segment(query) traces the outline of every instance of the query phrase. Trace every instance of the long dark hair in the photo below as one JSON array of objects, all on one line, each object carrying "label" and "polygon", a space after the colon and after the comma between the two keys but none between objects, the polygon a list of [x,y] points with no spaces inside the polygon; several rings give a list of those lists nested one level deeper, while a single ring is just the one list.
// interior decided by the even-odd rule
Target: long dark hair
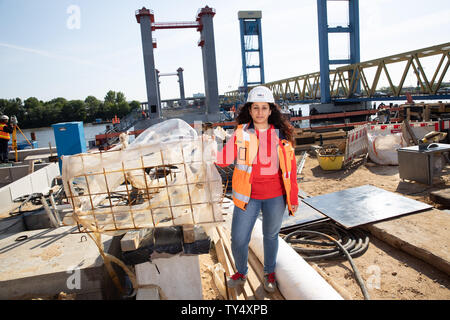
[{"label": "long dark hair", "polygon": [[[289,121],[281,112],[281,107],[278,105],[273,103],[269,103],[271,114],[268,119],[268,123],[274,125],[275,129],[279,129],[284,135],[287,140],[294,144],[294,137],[293,139],[294,132],[294,128]],[[238,125],[248,123],[252,121],[252,118],[249,112],[249,110],[252,104],[251,102],[248,102],[239,108],[237,118],[236,116],[236,121]]]}]

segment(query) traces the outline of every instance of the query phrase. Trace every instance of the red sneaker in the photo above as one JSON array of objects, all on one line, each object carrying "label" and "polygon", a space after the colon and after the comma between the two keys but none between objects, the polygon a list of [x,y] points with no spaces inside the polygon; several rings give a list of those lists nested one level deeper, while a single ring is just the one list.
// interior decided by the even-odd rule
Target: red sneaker
[{"label": "red sneaker", "polygon": [[238,286],[243,286],[245,283],[247,279],[246,275],[244,275],[238,272],[235,273],[235,274],[228,278],[227,284],[229,288],[234,288]]},{"label": "red sneaker", "polygon": [[275,272],[271,272],[273,273],[266,274],[264,275],[264,279],[263,286],[264,284],[264,289],[269,292],[274,292],[277,286],[276,283]]}]

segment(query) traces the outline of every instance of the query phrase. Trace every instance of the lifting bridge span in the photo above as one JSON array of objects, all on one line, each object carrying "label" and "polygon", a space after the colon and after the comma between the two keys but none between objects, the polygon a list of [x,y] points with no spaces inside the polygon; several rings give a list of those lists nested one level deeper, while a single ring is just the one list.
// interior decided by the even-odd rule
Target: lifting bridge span
[{"label": "lifting bridge span", "polygon": [[[330,71],[330,92],[333,103],[346,103],[368,101],[407,100],[406,94],[410,93],[413,99],[434,100],[450,99],[450,89],[443,86],[444,78],[447,74],[450,64],[450,42],[434,46],[358,63],[342,66]],[[320,103],[320,71],[265,83],[263,84],[271,89],[277,102],[281,103],[285,102],[290,104],[297,103]],[[244,92],[235,89],[235,91],[226,92],[222,101],[223,105],[239,103],[243,102]],[[428,69],[426,73],[422,62],[431,56],[439,61],[433,70]],[[396,65],[403,69],[401,78],[395,81],[388,68]],[[410,73],[414,75],[418,85],[413,88],[405,86],[405,80]],[[387,87],[381,87],[380,78],[384,76],[388,83]],[[360,84],[360,93],[356,93],[358,84]]]}]

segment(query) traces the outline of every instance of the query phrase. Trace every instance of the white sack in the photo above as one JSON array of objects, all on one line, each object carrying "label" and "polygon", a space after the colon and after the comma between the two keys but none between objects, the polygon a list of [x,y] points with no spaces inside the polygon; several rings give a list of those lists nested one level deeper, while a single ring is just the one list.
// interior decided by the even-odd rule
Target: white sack
[{"label": "white sack", "polygon": [[407,143],[404,141],[402,133],[391,133],[387,134],[378,132],[368,131],[368,138],[369,146],[368,151],[370,159],[374,162],[381,165],[398,165],[398,158],[397,149],[407,146]]}]

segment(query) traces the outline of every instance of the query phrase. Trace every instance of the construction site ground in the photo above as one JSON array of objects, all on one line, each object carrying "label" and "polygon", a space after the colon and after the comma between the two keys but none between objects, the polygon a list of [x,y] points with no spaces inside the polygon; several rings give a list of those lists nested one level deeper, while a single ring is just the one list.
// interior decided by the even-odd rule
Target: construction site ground
[{"label": "construction site ground", "polygon": [[[403,246],[407,247],[408,243],[400,243],[394,247],[390,241],[384,241],[382,233],[390,228],[395,228],[411,230],[411,234],[405,236],[414,239],[418,239],[413,250],[423,250],[417,247],[422,243],[431,251],[442,252],[449,252],[448,244],[449,238],[449,221],[442,213],[446,211],[436,211],[437,215],[432,210],[425,214],[421,213],[407,215],[370,225],[369,231],[370,243],[367,251],[361,256],[353,259],[368,289],[371,299],[406,300],[450,300],[450,281],[447,273],[399,248]],[[314,156],[308,155],[301,174],[300,189],[310,196],[320,195],[369,184],[420,201],[430,204],[438,210],[450,209],[430,200],[430,192],[450,188],[450,164],[443,169],[443,176],[431,186],[415,182],[403,181],[399,177],[398,166],[382,166],[369,161],[357,161],[348,167],[338,171],[325,171],[320,168],[318,161]],[[362,300],[363,296],[360,288],[354,276],[350,262],[341,260],[335,261],[315,262],[321,274],[345,299]],[[204,300],[223,299],[215,285],[208,267],[217,263],[217,258],[213,248],[209,254],[201,255],[200,262],[203,292]],[[424,225],[428,233],[437,235],[432,239],[423,238],[419,233],[416,238],[413,230],[420,230]],[[445,221],[440,224],[433,221]],[[447,266],[449,261],[443,261]],[[424,249],[425,254],[429,253]],[[375,236],[375,232],[380,233]]]}]

